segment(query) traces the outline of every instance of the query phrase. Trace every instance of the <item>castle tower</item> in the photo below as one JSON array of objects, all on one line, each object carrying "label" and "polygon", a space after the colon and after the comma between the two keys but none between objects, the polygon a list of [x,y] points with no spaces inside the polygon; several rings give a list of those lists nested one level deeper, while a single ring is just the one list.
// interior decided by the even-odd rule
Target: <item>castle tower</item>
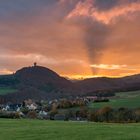
[{"label": "castle tower", "polygon": [[37,65],[36,61],[35,63],[34,61],[34,67],[38,66]]}]

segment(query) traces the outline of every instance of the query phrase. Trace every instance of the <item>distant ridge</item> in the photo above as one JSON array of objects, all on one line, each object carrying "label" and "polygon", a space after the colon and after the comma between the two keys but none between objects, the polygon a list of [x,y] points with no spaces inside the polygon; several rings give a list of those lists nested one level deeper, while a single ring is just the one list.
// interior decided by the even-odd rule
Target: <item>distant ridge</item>
[{"label": "distant ridge", "polygon": [[140,74],[135,74],[137,75],[133,75],[120,78],[112,78],[104,77],[90,78],[79,81],[78,81],[75,83],[77,87],[82,88],[80,89],[84,92],[89,92],[96,91],[100,90],[117,91],[139,90],[140,88]]},{"label": "distant ridge", "polygon": [[24,100],[25,99],[29,99],[42,100],[58,98],[63,98],[67,97],[69,98],[79,96],[95,95],[100,94],[106,94],[119,91],[123,91],[140,90],[140,74],[125,77],[121,78],[106,78],[108,77],[92,78],[86,79],[79,81],[72,82],[69,80],[65,78],[60,76],[55,72],[45,67],[34,65],[36,66],[22,68],[19,70],[17,70],[15,74],[0,76],[0,87],[11,87],[16,89],[18,90],[14,93],[9,94],[1,96],[0,97],[0,102],[10,102],[8,101],[15,102],[20,102]]}]

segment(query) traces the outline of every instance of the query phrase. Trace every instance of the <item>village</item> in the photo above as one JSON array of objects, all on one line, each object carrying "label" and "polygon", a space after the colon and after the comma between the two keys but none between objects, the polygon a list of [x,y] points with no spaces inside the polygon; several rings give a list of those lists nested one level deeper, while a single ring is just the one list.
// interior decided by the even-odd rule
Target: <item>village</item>
[{"label": "village", "polygon": [[84,98],[78,97],[74,99],[56,99],[48,101],[42,101],[44,100],[39,101],[35,101],[30,99],[26,100],[19,104],[13,103],[1,104],[0,107],[0,118],[22,118],[37,119],[56,120],[76,120],[74,121],[86,120],[87,118],[87,108],[89,103],[94,102],[98,102],[103,101],[107,102],[110,101],[106,98],[100,98],[96,96],[90,96],[86,97],[82,97]]}]

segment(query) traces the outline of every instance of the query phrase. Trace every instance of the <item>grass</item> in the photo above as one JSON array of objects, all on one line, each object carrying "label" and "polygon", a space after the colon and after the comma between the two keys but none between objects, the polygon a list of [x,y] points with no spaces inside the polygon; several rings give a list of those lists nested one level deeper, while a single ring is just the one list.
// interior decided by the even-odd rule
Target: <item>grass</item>
[{"label": "grass", "polygon": [[116,93],[116,97],[123,98],[127,98],[140,97],[140,91],[138,91],[140,90],[136,91],[122,92]]},{"label": "grass", "polygon": [[17,91],[18,90],[8,87],[0,87],[0,95],[4,95],[12,93]]},{"label": "grass", "polygon": [[98,123],[78,122],[59,122],[55,121],[27,120],[16,120],[4,119],[0,119],[0,140],[94,140],[140,140],[140,124],[112,124]]},{"label": "grass", "polygon": [[126,92],[116,93],[116,98],[110,99],[110,102],[104,102],[96,103],[92,103],[88,106],[91,108],[101,108],[105,106],[110,106],[114,108],[126,107],[127,108],[136,108],[140,107],[140,91],[136,91],[132,92]]}]

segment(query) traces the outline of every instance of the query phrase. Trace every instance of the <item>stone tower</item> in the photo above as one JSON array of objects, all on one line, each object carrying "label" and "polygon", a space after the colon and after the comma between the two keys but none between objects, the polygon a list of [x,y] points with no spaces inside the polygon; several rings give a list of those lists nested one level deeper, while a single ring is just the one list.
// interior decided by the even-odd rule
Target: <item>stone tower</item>
[{"label": "stone tower", "polygon": [[37,65],[36,61],[35,63],[34,61],[34,67],[38,66]]}]

